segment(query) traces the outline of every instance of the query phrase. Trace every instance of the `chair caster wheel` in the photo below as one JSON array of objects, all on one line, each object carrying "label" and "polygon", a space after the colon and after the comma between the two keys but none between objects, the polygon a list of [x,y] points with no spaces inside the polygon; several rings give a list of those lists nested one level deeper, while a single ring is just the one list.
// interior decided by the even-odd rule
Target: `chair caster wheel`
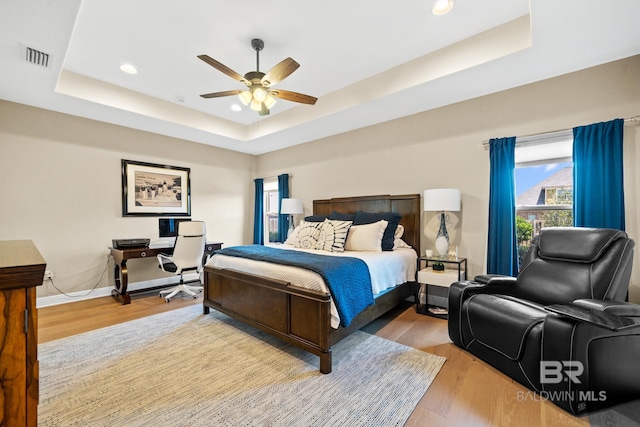
[{"label": "chair caster wheel", "polygon": [[167,298],[165,298],[165,302],[168,303],[172,302],[171,301],[171,299]]},{"label": "chair caster wheel", "polygon": [[195,295],[194,294],[193,299],[197,299],[197,295]]}]

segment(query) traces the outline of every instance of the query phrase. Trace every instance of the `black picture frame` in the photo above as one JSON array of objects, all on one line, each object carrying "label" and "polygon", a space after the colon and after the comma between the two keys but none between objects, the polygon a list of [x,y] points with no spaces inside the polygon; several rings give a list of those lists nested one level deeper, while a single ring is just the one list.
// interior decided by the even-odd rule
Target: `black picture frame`
[{"label": "black picture frame", "polygon": [[122,216],[191,216],[190,180],[190,168],[142,162],[122,159],[121,163],[122,177]]}]

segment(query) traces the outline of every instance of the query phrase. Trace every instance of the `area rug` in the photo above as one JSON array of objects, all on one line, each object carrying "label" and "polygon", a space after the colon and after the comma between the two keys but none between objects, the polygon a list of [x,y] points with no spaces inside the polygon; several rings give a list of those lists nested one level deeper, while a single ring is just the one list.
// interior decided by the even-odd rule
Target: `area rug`
[{"label": "area rug", "polygon": [[319,358],[217,312],[203,315],[201,306],[195,305],[39,345],[40,377],[40,400],[37,419],[40,426],[335,426],[402,426],[443,365],[445,359],[360,331],[339,342],[333,349],[333,372],[327,375],[318,372]]}]

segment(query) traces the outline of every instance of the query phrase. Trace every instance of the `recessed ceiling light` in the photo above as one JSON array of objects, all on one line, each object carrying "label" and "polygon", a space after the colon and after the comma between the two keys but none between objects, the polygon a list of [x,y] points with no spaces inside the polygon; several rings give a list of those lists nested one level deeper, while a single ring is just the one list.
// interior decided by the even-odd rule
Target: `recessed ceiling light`
[{"label": "recessed ceiling light", "polygon": [[453,0],[436,0],[432,9],[432,13],[435,15],[443,15],[449,12],[453,7]]},{"label": "recessed ceiling light", "polygon": [[124,64],[120,66],[121,71],[122,71],[128,74],[137,74],[138,71],[133,65],[129,64]]},{"label": "recessed ceiling light", "polygon": [[230,108],[232,109],[230,110],[236,111],[240,111],[242,110],[241,106],[237,104],[233,104]]}]

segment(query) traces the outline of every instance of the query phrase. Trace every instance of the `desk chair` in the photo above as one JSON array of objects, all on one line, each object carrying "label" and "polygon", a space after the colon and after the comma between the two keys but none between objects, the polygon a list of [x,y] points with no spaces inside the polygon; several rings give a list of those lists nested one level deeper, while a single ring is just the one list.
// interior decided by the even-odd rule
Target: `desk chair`
[{"label": "desk chair", "polygon": [[203,258],[206,239],[206,227],[204,222],[198,221],[179,222],[178,229],[178,234],[172,256],[161,254],[157,255],[159,266],[163,271],[172,273],[180,276],[180,281],[178,286],[170,289],[159,291],[159,297],[163,297],[166,293],[165,300],[168,304],[172,297],[180,292],[184,292],[196,298],[197,296],[196,292],[202,292],[203,286],[197,286],[185,285],[183,277],[184,273],[194,272],[201,273],[203,266]]}]

